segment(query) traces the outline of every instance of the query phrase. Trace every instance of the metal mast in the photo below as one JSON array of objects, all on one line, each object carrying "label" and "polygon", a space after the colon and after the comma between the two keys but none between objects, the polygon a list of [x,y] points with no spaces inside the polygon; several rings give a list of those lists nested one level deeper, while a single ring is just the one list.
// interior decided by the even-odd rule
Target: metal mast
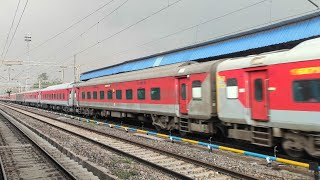
[{"label": "metal mast", "polygon": [[[24,40],[26,41],[27,45],[27,60],[29,63],[30,59],[30,54],[29,52],[31,39],[31,35],[29,33],[25,35]],[[28,91],[29,89],[29,84],[30,74],[30,70],[29,66],[25,67],[27,68],[27,77],[25,83],[25,90]]]}]

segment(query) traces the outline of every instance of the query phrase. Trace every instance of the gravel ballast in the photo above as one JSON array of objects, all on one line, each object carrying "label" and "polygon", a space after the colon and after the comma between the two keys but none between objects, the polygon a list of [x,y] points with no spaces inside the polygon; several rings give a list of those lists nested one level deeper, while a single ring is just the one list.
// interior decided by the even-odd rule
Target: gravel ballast
[{"label": "gravel ballast", "polygon": [[[272,167],[267,167],[266,164],[267,164],[265,160],[246,156],[239,154],[217,150],[215,150],[211,153],[204,149],[197,146],[184,143],[171,143],[167,141],[146,138],[141,136],[133,135],[136,133],[128,133],[124,131],[104,126],[100,126],[90,123],[83,122],[50,113],[39,111],[42,114],[48,115],[51,117],[83,126],[87,127],[120,137],[125,138],[132,141],[138,142],[152,146],[155,146],[159,148],[167,151],[176,153],[188,157],[192,157],[200,160],[204,162],[212,164],[231,169],[235,171],[250,175],[263,179],[313,179],[312,173],[305,169],[288,165],[284,165],[274,162],[273,163]],[[95,151],[97,150],[92,147],[88,146],[88,149],[81,150],[80,152]],[[93,160],[101,158],[98,154],[90,153]],[[69,148],[81,149],[81,147],[74,145],[66,145],[64,146],[72,146]],[[289,170],[284,170],[281,166],[285,166]],[[150,177],[146,175],[149,172],[146,172],[145,177],[149,177],[146,179],[150,179]],[[304,173],[295,173],[296,171],[300,171]],[[108,158],[106,162],[111,161]],[[103,164],[103,162],[98,162],[99,164]],[[59,138],[67,138],[63,136]],[[107,155],[106,153],[102,158]],[[156,177],[157,180],[160,177]]]},{"label": "gravel ballast", "polygon": [[117,154],[109,151],[99,146],[69,134],[58,129],[47,125],[22,114],[16,112],[7,108],[3,109],[8,112],[13,116],[21,120],[35,128],[39,131],[45,134],[51,138],[70,151],[73,152],[79,156],[84,157],[89,161],[94,163],[105,168],[109,172],[104,172],[112,176],[116,179],[161,179],[159,180],[175,179],[162,173],[157,170],[150,167],[144,165],[129,158],[120,156]]}]

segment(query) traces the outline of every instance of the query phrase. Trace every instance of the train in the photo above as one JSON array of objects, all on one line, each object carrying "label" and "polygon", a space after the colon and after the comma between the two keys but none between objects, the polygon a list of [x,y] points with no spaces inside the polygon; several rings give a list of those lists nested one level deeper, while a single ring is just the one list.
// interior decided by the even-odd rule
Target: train
[{"label": "train", "polygon": [[149,122],[159,130],[174,130],[184,133],[194,133],[234,139],[265,147],[282,146],[286,153],[293,157],[301,157],[307,154],[316,158],[320,158],[320,38],[314,38],[301,43],[291,49],[246,56],[201,62],[185,62],[122,73],[96,78],[81,82],[61,84],[42,89],[6,95],[0,97],[3,100],[21,104],[71,113],[76,113],[80,115],[104,118],[112,117],[123,118],[129,118],[135,121]]}]

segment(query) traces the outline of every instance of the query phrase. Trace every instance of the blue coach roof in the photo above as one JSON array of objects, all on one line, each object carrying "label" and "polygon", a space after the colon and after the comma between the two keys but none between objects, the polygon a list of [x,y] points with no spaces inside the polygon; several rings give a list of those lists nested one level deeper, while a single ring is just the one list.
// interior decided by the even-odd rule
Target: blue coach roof
[{"label": "blue coach roof", "polygon": [[201,59],[229,54],[258,48],[266,47],[272,45],[280,44],[313,37],[320,35],[320,17],[318,16],[306,20],[271,29],[252,34],[247,35],[201,46],[170,53],[150,57],[142,58],[135,60],[104,68],[83,73],[79,79],[83,81],[99,77],[125,72],[138,70],[142,69],[188,61]]}]

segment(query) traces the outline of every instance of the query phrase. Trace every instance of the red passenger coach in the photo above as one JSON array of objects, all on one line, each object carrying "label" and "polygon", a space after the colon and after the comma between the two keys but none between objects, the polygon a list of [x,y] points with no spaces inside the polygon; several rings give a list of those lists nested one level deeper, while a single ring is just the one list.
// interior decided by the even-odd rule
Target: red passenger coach
[{"label": "red passenger coach", "polygon": [[71,111],[70,108],[71,106],[73,110],[73,102],[74,104],[73,96],[75,96],[73,85],[70,83],[65,83],[67,84],[62,84],[48,87],[40,91],[40,97],[41,107],[46,108],[57,110],[60,110]]},{"label": "red passenger coach", "polygon": [[[215,97],[211,89],[211,83],[214,73],[213,69],[216,65],[216,62],[199,63],[191,62],[171,65],[138,71],[114,75],[90,80],[77,85],[80,94],[79,107],[81,113],[91,115],[98,115],[104,117],[112,116],[115,117],[135,117],[140,120],[152,122],[156,127],[169,130],[172,129],[178,129],[182,131],[195,132],[204,132],[208,133],[213,131],[210,124],[212,123],[211,117],[215,114]],[[178,124],[182,118],[181,123],[185,123],[188,125],[181,128]]]},{"label": "red passenger coach", "polygon": [[320,125],[319,121],[320,115],[320,53],[318,53],[319,44],[311,41],[307,41],[289,51],[280,52],[276,52],[243,58],[236,60],[227,60],[220,63],[217,69],[219,109],[218,111],[219,117],[229,128],[229,137],[238,139],[247,140],[255,144],[265,146],[273,146],[277,138],[282,138],[282,144],[285,150],[292,156],[300,156],[307,151],[310,155],[320,157],[320,151],[319,137]]},{"label": "red passenger coach", "polygon": [[24,98],[24,103],[28,105],[35,106],[39,103],[39,90],[33,90],[35,91],[30,91],[22,93]]}]

